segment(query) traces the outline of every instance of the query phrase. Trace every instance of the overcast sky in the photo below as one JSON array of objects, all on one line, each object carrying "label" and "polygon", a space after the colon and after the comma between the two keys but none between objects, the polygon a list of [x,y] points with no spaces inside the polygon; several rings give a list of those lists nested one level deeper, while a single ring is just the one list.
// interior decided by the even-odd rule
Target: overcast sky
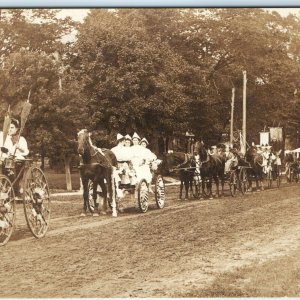
[{"label": "overcast sky", "polygon": [[[58,15],[63,17],[66,16],[71,16],[74,20],[82,22],[84,18],[87,14],[89,10],[90,9],[84,9],[78,8],[80,9],[61,9],[61,11]],[[273,8],[268,9],[271,10],[275,10],[283,16],[287,16],[290,13],[300,15],[300,8],[279,8],[277,9]]]}]

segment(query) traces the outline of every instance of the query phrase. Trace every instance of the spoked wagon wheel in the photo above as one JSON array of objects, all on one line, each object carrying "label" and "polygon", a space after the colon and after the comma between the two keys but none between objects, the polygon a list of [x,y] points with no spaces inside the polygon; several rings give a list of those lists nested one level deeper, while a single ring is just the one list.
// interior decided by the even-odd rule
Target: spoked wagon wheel
[{"label": "spoked wagon wheel", "polygon": [[229,183],[231,196],[234,197],[235,197],[237,192],[238,186],[238,179],[235,171],[232,171],[230,174]]},{"label": "spoked wagon wheel", "polygon": [[144,213],[147,212],[148,208],[148,204],[149,194],[148,185],[145,179],[143,179],[139,182],[138,187],[138,202],[140,210]]},{"label": "spoked wagon wheel", "polygon": [[239,183],[240,189],[242,194],[245,194],[248,188],[248,182],[247,169],[242,167],[240,170],[239,175]]},{"label": "spoked wagon wheel", "polygon": [[36,167],[30,167],[25,174],[24,179],[23,198],[24,210],[27,224],[29,228],[33,235],[37,238],[42,238],[46,233],[48,229],[50,220],[50,196],[49,189],[47,181],[43,172],[40,168]]},{"label": "spoked wagon wheel", "polygon": [[164,207],[165,203],[165,184],[162,176],[160,175],[158,175],[156,179],[155,186],[155,197],[156,203],[158,208],[162,209]]},{"label": "spoked wagon wheel", "polygon": [[195,175],[193,179],[193,191],[192,189],[193,193],[193,197],[197,199],[199,199],[201,196],[201,190],[202,186],[201,183],[202,185],[201,177],[199,175]]},{"label": "spoked wagon wheel", "polygon": [[15,197],[13,188],[9,178],[3,175],[0,175],[0,246],[5,245],[9,240],[13,232],[15,224],[16,214]]}]

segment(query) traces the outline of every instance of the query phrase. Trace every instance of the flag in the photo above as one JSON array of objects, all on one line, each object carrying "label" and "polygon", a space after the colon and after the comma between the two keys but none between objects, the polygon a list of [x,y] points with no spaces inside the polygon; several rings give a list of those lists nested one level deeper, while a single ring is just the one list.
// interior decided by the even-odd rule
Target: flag
[{"label": "flag", "polygon": [[273,141],[282,142],[283,140],[282,128],[280,127],[271,127],[270,130],[270,135],[271,141]]},{"label": "flag", "polygon": [[269,132],[260,132],[260,145],[269,145]]},{"label": "flag", "polygon": [[31,107],[33,105],[28,102],[30,101],[26,101],[24,104],[22,109],[20,119],[21,117],[21,122],[20,133],[22,132],[25,126],[25,124],[27,120],[30,113]]},{"label": "flag", "polygon": [[3,128],[3,139],[2,143],[4,143],[0,146],[3,146],[5,142],[9,129],[11,121],[11,117],[10,114],[11,114],[10,110],[10,106],[9,105],[8,110],[4,119]]}]

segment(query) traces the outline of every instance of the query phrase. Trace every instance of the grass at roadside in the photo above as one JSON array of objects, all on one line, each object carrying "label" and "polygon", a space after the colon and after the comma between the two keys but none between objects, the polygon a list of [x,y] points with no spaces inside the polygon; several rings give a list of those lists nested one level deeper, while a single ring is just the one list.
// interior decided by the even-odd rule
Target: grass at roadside
[{"label": "grass at roadside", "polygon": [[[45,173],[46,177],[48,181],[49,187],[52,191],[61,190],[66,190],[66,177],[64,173],[56,173],[50,170],[46,170]],[[80,184],[79,173],[77,172],[71,174],[72,185],[72,189],[75,190],[79,190],[80,186]]]},{"label": "grass at roadside", "polygon": [[300,293],[300,251],[298,250],[291,253],[287,256],[277,258],[262,264],[254,264],[250,266],[238,269],[234,272],[220,274],[209,288],[199,290],[195,289],[185,294],[185,297],[268,297],[299,297]]}]

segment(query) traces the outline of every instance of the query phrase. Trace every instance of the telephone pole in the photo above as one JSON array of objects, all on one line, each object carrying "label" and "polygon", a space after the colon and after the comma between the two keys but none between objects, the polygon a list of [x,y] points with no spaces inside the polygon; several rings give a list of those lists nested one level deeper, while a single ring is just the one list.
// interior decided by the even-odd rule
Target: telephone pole
[{"label": "telephone pole", "polygon": [[231,116],[230,131],[230,144],[233,145],[233,122],[234,108],[235,92],[235,88],[232,88],[232,95],[231,110]]},{"label": "telephone pole", "polygon": [[243,154],[247,153],[246,152],[246,89],[247,79],[247,75],[246,71],[243,71],[243,126],[242,131],[243,137],[243,149],[241,149]]}]

